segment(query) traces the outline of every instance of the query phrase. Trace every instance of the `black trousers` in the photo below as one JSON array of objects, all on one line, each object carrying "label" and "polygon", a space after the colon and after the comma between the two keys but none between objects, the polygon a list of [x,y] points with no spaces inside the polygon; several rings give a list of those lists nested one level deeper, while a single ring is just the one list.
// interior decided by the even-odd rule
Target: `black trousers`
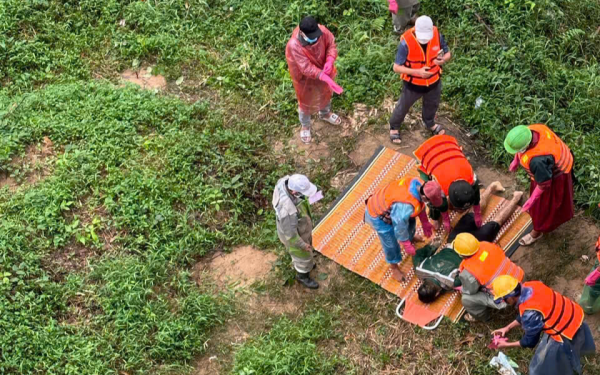
[{"label": "black trousers", "polygon": [[402,93],[390,118],[390,130],[400,130],[401,126],[404,121],[406,115],[415,102],[420,99],[423,98],[422,109],[422,118],[425,125],[429,128],[433,127],[435,124],[435,115],[438,109],[441,99],[442,83],[440,79],[439,83],[434,88],[427,92],[420,92],[416,91],[406,84],[404,84]]}]

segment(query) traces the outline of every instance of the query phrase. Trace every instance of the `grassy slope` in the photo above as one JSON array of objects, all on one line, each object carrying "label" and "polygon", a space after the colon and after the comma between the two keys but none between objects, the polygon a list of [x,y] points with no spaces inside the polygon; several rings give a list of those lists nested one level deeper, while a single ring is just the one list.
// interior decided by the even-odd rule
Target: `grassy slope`
[{"label": "grassy slope", "polygon": [[[347,91],[335,104],[349,109],[355,101],[377,105],[385,95],[397,95],[401,85],[390,70],[396,42],[389,34],[389,21],[384,2],[378,0],[332,1],[118,1],[11,0],[0,3],[0,124],[0,161],[3,169],[18,176],[20,172],[9,160],[48,135],[59,151],[51,177],[33,187],[23,186],[16,194],[4,190],[0,197],[1,288],[0,302],[3,356],[2,370],[9,372],[104,373],[112,371],[165,371],[185,365],[192,356],[199,353],[211,327],[222,321],[232,309],[228,296],[216,296],[196,288],[187,270],[190,263],[211,249],[243,241],[276,242],[270,215],[265,222],[259,212],[267,209],[271,185],[287,168],[269,157],[267,140],[289,131],[280,124],[295,124],[293,93],[282,52],[290,32],[304,13],[316,14],[338,37],[340,81]],[[599,10],[594,1],[539,1],[533,11],[529,1],[478,1],[423,1],[423,6],[435,16],[455,52],[456,62],[447,69],[445,96],[457,105],[458,113],[468,126],[479,128],[486,139],[498,141],[510,126],[534,118],[556,127],[572,145],[577,158],[592,161],[577,171],[586,182],[577,193],[581,203],[595,201],[598,168],[598,85],[597,38],[592,36]],[[117,70],[138,65],[141,60],[151,61],[171,79],[190,73],[226,95],[241,96],[253,103],[235,105],[253,111],[258,105],[279,113],[279,118],[253,122],[228,113],[234,109],[223,103],[209,111],[205,104],[188,105],[178,100],[86,81],[99,76],[112,77]],[[47,262],[48,255],[84,245],[97,253],[79,272],[66,272]],[[252,356],[252,350],[284,336],[273,333],[241,350],[236,367]],[[104,253],[102,233],[118,231],[117,250]],[[496,33],[488,37],[473,12],[482,16]],[[502,156],[500,142],[489,154],[498,161]],[[278,329],[298,338],[285,320]],[[481,95],[485,104],[476,110],[472,103]],[[317,358],[312,372],[326,362]],[[227,223],[216,213],[227,211]]]}]

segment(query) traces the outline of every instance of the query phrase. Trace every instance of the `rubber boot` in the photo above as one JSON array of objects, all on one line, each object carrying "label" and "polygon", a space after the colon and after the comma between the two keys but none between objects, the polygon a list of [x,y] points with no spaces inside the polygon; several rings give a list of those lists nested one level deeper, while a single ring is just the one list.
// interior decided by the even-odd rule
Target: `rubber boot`
[{"label": "rubber boot", "polygon": [[316,289],[320,286],[317,282],[310,278],[309,273],[302,273],[298,272],[296,276],[297,281],[300,283],[305,287],[311,289]]}]

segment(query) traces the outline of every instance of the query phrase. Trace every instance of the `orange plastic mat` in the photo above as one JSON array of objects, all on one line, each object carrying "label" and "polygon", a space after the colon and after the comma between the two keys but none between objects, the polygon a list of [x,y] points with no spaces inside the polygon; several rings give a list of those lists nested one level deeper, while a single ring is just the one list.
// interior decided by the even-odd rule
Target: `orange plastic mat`
[{"label": "orange plastic mat", "polygon": [[[415,159],[387,148],[381,147],[363,168],[357,177],[335,202],[325,217],[323,217],[313,231],[313,243],[316,250],[348,269],[376,283],[388,291],[406,300],[406,305],[415,304],[434,312],[431,316],[439,317],[445,315],[454,322],[458,321],[463,313],[459,292],[445,293],[432,304],[422,304],[415,295],[420,283],[414,272],[411,258],[404,253],[400,268],[408,275],[407,281],[400,283],[392,278],[376,233],[364,221],[365,201],[376,189],[404,176],[419,177]],[[531,220],[528,214],[519,212],[514,213],[501,229],[496,241],[510,256],[518,246],[518,239],[531,229]],[[493,196],[482,214],[483,221],[487,222],[507,201],[502,198]],[[448,235],[441,229],[435,233],[435,240],[439,240]],[[454,225],[461,218],[457,213],[452,212],[450,216]],[[422,230],[418,224],[417,232],[422,234]],[[424,325],[422,320],[414,324]]]}]

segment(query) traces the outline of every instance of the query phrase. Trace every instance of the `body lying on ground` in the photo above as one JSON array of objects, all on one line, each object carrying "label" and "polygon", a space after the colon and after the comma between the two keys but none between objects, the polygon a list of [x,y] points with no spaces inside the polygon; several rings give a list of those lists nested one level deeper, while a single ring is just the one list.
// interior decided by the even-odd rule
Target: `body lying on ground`
[{"label": "body lying on ground", "polygon": [[[495,304],[486,284],[493,279],[495,273],[508,269],[513,270],[522,280],[523,274],[521,269],[505,257],[503,251],[496,245],[492,243],[497,236],[503,224],[512,214],[522,196],[522,192],[515,192],[511,201],[492,220],[481,227],[477,227],[473,212],[462,217],[448,238],[449,243],[436,253],[437,245],[428,245],[418,250],[413,258],[416,274],[423,281],[418,290],[419,299],[425,303],[431,303],[445,291],[454,290],[462,290],[462,302],[468,314],[467,320],[488,320],[492,310],[505,308],[506,304]],[[469,234],[477,248],[469,256],[461,256],[451,242],[460,242],[455,240],[459,235]],[[494,183],[489,186],[483,194],[482,201],[482,207],[488,202],[492,192],[502,190],[500,183]]]}]

